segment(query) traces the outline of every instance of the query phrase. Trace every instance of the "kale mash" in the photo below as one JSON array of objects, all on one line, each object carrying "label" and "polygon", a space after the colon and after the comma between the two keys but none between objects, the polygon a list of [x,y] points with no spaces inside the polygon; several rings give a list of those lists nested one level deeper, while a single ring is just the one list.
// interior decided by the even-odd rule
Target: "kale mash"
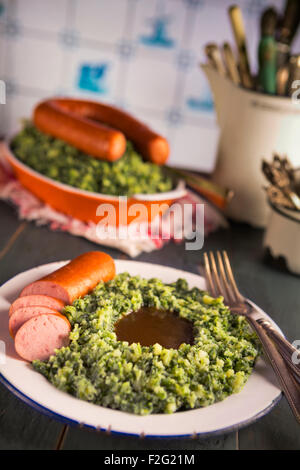
[{"label": "kale mash", "polygon": [[141,156],[134,149],[131,143],[127,141],[127,147],[125,153],[119,160],[112,162],[97,159],[85,154],[76,148],[59,139],[47,135],[41,132],[28,121],[21,132],[11,141],[11,148],[17,158],[25,164],[42,174],[57,181],[70,185],[83,190],[110,195],[121,196],[130,196],[136,194],[150,194],[170,191],[173,187],[172,179],[164,173],[162,167],[152,163],[144,161]]},{"label": "kale mash", "polygon": [[[64,312],[71,322],[70,345],[59,350],[45,362],[33,361],[33,367],[42,374],[56,387],[80,399],[106,407],[140,415],[146,415],[152,413],[170,413],[207,406],[223,399],[232,394],[240,391],[251,373],[258,353],[258,345],[256,337],[249,329],[245,318],[230,314],[229,309],[224,306],[222,297],[212,298],[207,293],[196,288],[189,289],[186,280],[180,279],[171,284],[165,284],[157,278],[147,280],[138,276],[132,277],[127,273],[121,273],[109,282],[98,284],[91,294],[77,300],[70,306],[65,307]],[[129,344],[125,341],[118,341],[113,327],[122,316],[138,310],[143,306],[150,306],[175,312],[181,317],[190,320],[194,328],[194,344],[183,344],[177,349],[167,349],[158,344],[147,347],[137,343]]]}]

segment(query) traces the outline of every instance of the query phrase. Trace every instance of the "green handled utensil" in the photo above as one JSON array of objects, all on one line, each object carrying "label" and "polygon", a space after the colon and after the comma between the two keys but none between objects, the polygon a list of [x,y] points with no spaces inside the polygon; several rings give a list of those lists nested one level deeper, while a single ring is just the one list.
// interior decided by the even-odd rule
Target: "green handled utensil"
[{"label": "green handled utensil", "polygon": [[261,38],[258,49],[259,69],[259,84],[263,91],[270,94],[276,94],[276,75],[277,71],[276,56],[277,47],[275,37],[275,30],[277,22],[277,14],[274,8],[268,8],[263,13],[261,21]]}]

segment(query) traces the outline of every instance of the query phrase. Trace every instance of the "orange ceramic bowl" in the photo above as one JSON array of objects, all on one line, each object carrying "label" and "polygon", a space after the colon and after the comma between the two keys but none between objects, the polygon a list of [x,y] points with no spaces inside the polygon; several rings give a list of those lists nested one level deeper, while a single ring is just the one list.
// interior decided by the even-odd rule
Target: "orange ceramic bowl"
[{"label": "orange ceramic bowl", "polygon": [[[135,220],[141,223],[146,221],[150,222],[157,214],[165,212],[172,203],[186,194],[185,185],[183,181],[178,181],[175,189],[168,192],[152,194],[138,194],[128,198],[107,195],[79,189],[63,183],[58,182],[41,174],[24,164],[14,156],[10,149],[9,144],[5,143],[1,143],[1,151],[12,168],[15,175],[22,185],[41,200],[57,210],[78,219],[86,222],[91,221],[97,223],[105,218],[111,226],[128,225]],[[108,212],[115,215],[108,219]],[[114,208],[113,212],[109,209]]]}]

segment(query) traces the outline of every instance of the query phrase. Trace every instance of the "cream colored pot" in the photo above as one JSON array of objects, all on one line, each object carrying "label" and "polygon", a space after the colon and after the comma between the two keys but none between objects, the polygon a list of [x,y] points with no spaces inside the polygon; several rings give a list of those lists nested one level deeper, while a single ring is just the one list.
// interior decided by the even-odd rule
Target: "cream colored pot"
[{"label": "cream colored pot", "polygon": [[289,97],[270,96],[241,88],[233,84],[231,80],[222,76],[209,65],[203,65],[202,67],[209,81],[214,98],[218,122],[221,130],[218,151],[217,165],[213,174],[213,180],[234,190],[235,195],[228,207],[227,214],[233,218],[260,227],[266,226],[269,210],[263,189],[266,182],[261,170],[261,163],[263,158],[269,160],[274,152],[288,156],[294,167],[300,166],[300,148],[299,144],[300,126],[300,100],[295,105]]},{"label": "cream colored pot", "polygon": [[300,211],[291,210],[275,206],[270,203],[271,212],[264,238],[264,247],[269,249],[271,254],[275,258],[284,258],[287,268],[292,272],[300,275]]}]

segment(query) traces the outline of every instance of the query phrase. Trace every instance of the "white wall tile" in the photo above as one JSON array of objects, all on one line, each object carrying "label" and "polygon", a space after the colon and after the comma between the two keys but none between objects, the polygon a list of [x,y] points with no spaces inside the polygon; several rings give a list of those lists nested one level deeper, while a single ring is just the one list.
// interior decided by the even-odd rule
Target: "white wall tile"
[{"label": "white wall tile", "polygon": [[123,36],[125,21],[127,4],[127,0],[114,0],[110,1],[96,0],[78,0],[77,3],[74,26],[80,33],[80,35],[84,38],[101,41],[105,43],[111,43],[113,44],[119,41]]},{"label": "white wall tile", "polygon": [[6,40],[5,36],[1,34],[1,24],[0,27],[0,79],[3,78],[6,74],[5,66],[6,58],[6,50],[7,43],[6,45]]},{"label": "white wall tile", "polygon": [[195,65],[191,70],[186,73],[183,93],[180,102],[182,106],[183,112],[189,115],[196,116],[203,113],[207,113],[208,115],[214,112],[213,107],[213,101],[211,92],[210,87],[208,81],[206,77],[199,66]]},{"label": "white wall tile", "polygon": [[2,0],[0,3],[0,79],[7,75],[7,71],[5,70],[7,51],[7,42],[5,34],[5,24],[7,20],[8,10],[8,1],[10,0]]},{"label": "white wall tile", "polygon": [[171,153],[170,164],[176,166],[190,168],[197,168],[202,171],[209,172],[214,168],[219,132],[218,127],[213,125],[206,127],[188,125],[184,125],[183,127],[178,128],[171,142]]},{"label": "white wall tile", "polygon": [[176,79],[176,74],[172,62],[161,61],[157,60],[144,58],[140,53],[137,58],[130,64],[126,89],[125,94],[125,99],[130,102],[134,106],[146,107],[160,111],[164,111],[168,108],[172,106],[174,99]]},{"label": "white wall tile", "polygon": [[20,95],[16,94],[8,98],[7,107],[8,105],[9,125],[9,133],[12,135],[20,130],[22,121],[24,119],[31,119],[34,107],[39,100],[43,99],[42,94],[40,97],[36,96],[28,96]]},{"label": "white wall tile", "polygon": [[65,27],[67,19],[67,0],[17,0],[16,18],[18,22],[22,23],[23,27],[36,29],[48,32],[53,32],[55,33],[60,31]]},{"label": "white wall tile", "polygon": [[11,49],[12,58],[13,62],[11,75],[13,80],[20,85],[40,90],[48,90],[50,94],[54,90],[59,87],[60,83],[61,72],[63,61],[63,49],[59,46],[58,42],[50,42],[46,40],[37,40],[33,38],[25,36],[13,42]]}]

